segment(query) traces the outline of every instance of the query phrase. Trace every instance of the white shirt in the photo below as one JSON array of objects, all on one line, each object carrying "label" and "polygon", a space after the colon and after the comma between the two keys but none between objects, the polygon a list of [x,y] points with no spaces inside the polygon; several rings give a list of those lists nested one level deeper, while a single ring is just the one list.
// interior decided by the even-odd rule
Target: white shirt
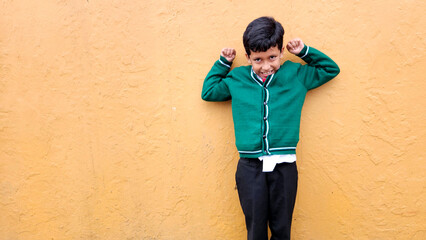
[{"label": "white shirt", "polygon": [[263,167],[262,172],[272,172],[277,164],[282,163],[292,163],[296,161],[296,154],[286,154],[282,155],[265,155],[258,158],[260,159],[258,160],[263,161]]}]

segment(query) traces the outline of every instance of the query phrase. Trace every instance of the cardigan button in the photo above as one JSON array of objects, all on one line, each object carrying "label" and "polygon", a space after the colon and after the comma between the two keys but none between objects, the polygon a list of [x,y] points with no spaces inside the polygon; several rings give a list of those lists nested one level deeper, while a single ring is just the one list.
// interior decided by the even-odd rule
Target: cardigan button
[{"label": "cardigan button", "polygon": [[266,137],[266,135],[263,135],[264,140]]},{"label": "cardigan button", "polygon": [[267,120],[267,117],[262,118],[265,120]]},{"label": "cardigan button", "polygon": [[267,105],[267,102],[266,101],[262,104]]}]

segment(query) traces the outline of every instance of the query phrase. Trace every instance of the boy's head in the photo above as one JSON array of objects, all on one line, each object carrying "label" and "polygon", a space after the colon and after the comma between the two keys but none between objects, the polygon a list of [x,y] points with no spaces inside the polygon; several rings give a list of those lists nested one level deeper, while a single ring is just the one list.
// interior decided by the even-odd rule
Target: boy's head
[{"label": "boy's head", "polygon": [[247,27],[243,35],[243,42],[246,52],[246,56],[250,64],[251,63],[256,74],[263,78],[276,72],[280,67],[280,58],[282,57],[283,45],[283,40],[284,30],[281,24],[271,17],[261,17],[251,22]]}]

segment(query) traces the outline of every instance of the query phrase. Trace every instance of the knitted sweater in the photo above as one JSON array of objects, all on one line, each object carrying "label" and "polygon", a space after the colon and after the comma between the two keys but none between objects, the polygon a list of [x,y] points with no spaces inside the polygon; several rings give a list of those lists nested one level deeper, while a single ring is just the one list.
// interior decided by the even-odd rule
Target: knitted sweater
[{"label": "knitted sweater", "polygon": [[299,140],[299,133],[301,112],[307,91],[316,88],[337,76],[340,70],[336,63],[326,55],[315,49],[306,45],[298,55],[305,61],[308,65],[285,61],[273,75],[268,76],[265,83],[255,74],[251,66],[241,66],[229,71],[232,64],[221,56],[214,64],[204,81],[202,92],[202,99],[208,101],[224,101],[232,99],[232,110],[234,125],[236,144],[240,157],[256,158],[265,155],[294,154]]}]

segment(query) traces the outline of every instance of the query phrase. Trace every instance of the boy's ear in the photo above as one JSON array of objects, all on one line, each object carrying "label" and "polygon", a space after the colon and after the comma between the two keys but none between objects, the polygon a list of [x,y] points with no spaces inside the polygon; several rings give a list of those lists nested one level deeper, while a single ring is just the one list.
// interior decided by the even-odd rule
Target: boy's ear
[{"label": "boy's ear", "polygon": [[251,64],[251,61],[247,53],[245,55],[249,64]]},{"label": "boy's ear", "polygon": [[283,54],[284,54],[285,47],[284,46],[281,50],[280,54],[280,58],[283,58]]}]

